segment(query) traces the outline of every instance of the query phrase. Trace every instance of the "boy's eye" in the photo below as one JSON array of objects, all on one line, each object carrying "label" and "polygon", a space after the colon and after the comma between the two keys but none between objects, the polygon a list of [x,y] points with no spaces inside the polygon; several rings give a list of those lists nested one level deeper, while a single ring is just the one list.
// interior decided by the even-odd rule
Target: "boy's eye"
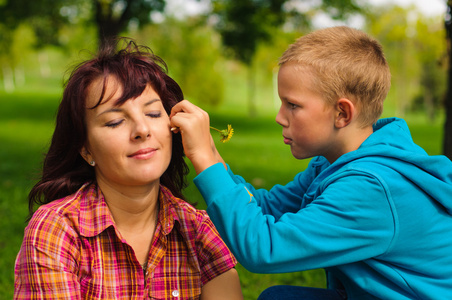
[{"label": "boy's eye", "polygon": [[288,102],[287,104],[290,109],[295,109],[297,106],[298,105]]}]

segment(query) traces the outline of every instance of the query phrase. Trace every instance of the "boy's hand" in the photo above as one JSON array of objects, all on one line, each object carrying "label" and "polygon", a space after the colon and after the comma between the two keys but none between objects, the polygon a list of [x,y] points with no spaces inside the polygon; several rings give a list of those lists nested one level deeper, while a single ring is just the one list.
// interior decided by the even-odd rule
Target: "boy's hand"
[{"label": "boy's hand", "polygon": [[186,100],[184,100],[173,106],[170,116],[170,121],[173,132],[180,132],[182,136],[182,140],[184,148],[185,154],[191,161],[197,173],[198,174],[212,165],[219,162],[216,149],[210,133],[210,122],[209,115],[205,111]]}]

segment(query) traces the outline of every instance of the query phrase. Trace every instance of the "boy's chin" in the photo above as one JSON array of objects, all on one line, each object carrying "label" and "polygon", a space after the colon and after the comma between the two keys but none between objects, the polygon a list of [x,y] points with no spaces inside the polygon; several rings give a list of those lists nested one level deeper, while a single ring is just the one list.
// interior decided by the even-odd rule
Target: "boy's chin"
[{"label": "boy's chin", "polygon": [[304,154],[294,151],[295,150],[291,148],[291,152],[294,158],[298,160],[307,159],[307,158],[311,158],[313,157],[312,155]]}]

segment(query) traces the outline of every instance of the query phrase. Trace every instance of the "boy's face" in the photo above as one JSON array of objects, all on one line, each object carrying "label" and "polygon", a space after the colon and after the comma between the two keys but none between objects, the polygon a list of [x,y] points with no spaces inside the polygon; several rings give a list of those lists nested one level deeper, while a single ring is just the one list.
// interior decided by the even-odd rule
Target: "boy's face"
[{"label": "boy's face", "polygon": [[334,107],[326,104],[320,93],[316,92],[315,87],[312,83],[312,73],[299,65],[291,62],[281,65],[278,76],[278,91],[281,102],[281,106],[276,118],[276,122],[283,127],[283,131],[284,143],[290,145],[293,156],[298,159],[302,159],[317,156],[325,156],[330,162],[336,159],[338,149],[335,145],[336,136],[335,123],[335,119],[336,111]]}]

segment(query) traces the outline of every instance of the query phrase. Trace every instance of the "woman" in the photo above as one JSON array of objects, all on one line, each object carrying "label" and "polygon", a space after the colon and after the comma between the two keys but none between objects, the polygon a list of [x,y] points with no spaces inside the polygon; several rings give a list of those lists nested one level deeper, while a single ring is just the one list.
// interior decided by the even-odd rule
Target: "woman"
[{"label": "woman", "polygon": [[205,212],[197,210],[181,199],[187,172],[180,135],[170,132],[169,114],[173,106],[183,99],[182,91],[176,82],[167,75],[165,63],[148,49],[129,41],[123,49],[116,52],[113,48],[103,50],[94,58],[79,65],[72,73],[66,85],[58,113],[55,131],[44,162],[42,179],[32,188],[29,197],[31,214],[35,203],[43,205],[31,216],[15,266],[15,299],[242,299],[238,277],[234,267],[236,260],[227,248]]}]

